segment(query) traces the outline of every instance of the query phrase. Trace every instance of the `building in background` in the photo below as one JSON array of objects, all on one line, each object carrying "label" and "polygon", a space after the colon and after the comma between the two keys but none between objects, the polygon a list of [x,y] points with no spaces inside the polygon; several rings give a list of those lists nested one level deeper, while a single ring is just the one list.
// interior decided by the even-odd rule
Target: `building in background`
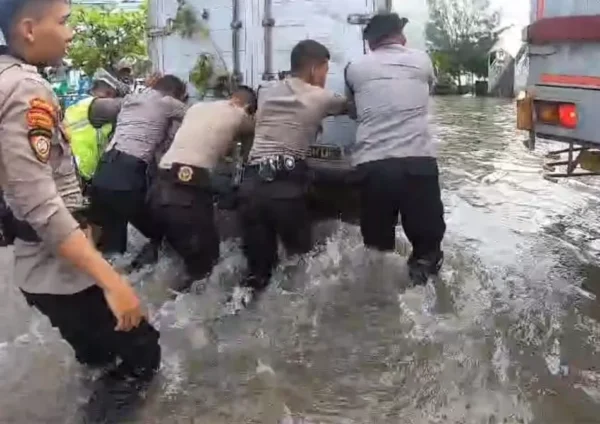
[{"label": "building in background", "polygon": [[500,97],[513,97],[523,84],[522,80],[527,71],[526,52],[526,46],[521,40],[521,36],[522,28],[515,26],[504,32],[496,44],[490,51],[488,55],[488,94]]}]

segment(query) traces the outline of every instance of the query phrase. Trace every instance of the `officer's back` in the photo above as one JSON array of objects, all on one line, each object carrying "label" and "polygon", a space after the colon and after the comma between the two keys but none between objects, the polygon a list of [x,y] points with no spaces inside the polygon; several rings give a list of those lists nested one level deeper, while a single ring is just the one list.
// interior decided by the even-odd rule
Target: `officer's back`
[{"label": "officer's back", "polygon": [[393,251],[395,247],[395,235],[399,212],[402,218],[402,226],[413,248],[408,264],[412,281],[416,284],[425,284],[429,276],[438,273],[443,257],[441,243],[445,230],[444,213],[439,186],[436,153],[428,128],[429,86],[434,76],[431,60],[426,53],[405,47],[406,39],[403,32],[407,20],[393,13],[375,15],[363,31],[372,52],[346,67],[346,79],[349,95],[354,101],[358,126],[353,158],[361,176],[361,232],[366,246],[383,251]]},{"label": "officer's back", "polygon": [[259,90],[258,110],[256,116],[255,140],[250,153],[250,162],[252,163],[267,155],[278,154],[290,155],[298,159],[305,159],[308,153],[310,144],[314,141],[323,117],[340,114],[346,107],[346,99],[320,87],[309,84],[299,78],[292,77],[263,88]]},{"label": "officer's back", "polygon": [[429,84],[433,76],[431,61],[426,53],[397,44],[390,44],[381,47],[351,64],[347,69],[347,79],[351,81],[358,116],[357,143],[353,160],[357,164],[384,157],[406,157],[433,156],[434,152],[428,127]]}]

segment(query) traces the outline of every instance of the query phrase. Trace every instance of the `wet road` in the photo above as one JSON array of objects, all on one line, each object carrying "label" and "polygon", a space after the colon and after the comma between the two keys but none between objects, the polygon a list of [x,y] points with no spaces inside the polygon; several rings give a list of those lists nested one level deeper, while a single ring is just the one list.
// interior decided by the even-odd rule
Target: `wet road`
[{"label": "wet road", "polygon": [[[163,285],[177,271],[177,264],[164,258],[155,270],[146,270],[131,276],[151,305],[151,313],[162,334],[164,358],[161,374],[136,422],[147,424],[329,423],[476,424],[525,423],[554,424],[600,423],[600,306],[594,295],[600,291],[600,180],[549,182],[541,177],[542,152],[527,153],[514,129],[514,106],[509,102],[491,99],[436,98],[432,113],[433,128],[439,143],[448,230],[444,247],[448,260],[436,285],[406,290],[405,259],[396,255],[374,255],[363,250],[357,228],[340,225],[326,244],[300,265],[289,259],[277,272],[275,285],[254,308],[237,317],[226,316],[222,305],[244,262],[235,244],[223,245],[224,259],[201,294],[168,299]],[[31,311],[10,283],[8,252],[3,252],[0,265],[4,278],[0,290],[0,424],[68,423],[89,393],[84,372],[47,321]],[[407,251],[399,229],[399,252]]]}]

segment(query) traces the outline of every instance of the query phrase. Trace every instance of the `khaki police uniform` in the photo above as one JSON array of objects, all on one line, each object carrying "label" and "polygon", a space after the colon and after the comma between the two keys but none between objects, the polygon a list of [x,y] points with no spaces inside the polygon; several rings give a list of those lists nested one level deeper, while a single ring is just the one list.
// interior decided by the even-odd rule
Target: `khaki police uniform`
[{"label": "khaki police uniform", "polygon": [[[152,89],[145,92],[132,94],[125,97],[120,105],[116,102],[110,102],[99,99],[94,103],[92,113],[101,111],[108,115],[112,111],[118,110],[116,128],[112,139],[100,161],[92,182],[91,198],[95,211],[96,224],[107,230],[107,235],[113,231],[110,229],[113,225],[116,236],[103,247],[105,252],[124,252],[127,246],[126,241],[116,235],[122,235],[121,229],[124,222],[129,222],[146,237],[157,244],[162,237],[159,227],[153,222],[147,208],[147,191],[149,187],[148,181],[157,153],[168,139],[167,134],[173,120],[182,120],[187,108],[185,103]],[[101,218],[97,212],[101,211]]]},{"label": "khaki police uniform", "polygon": [[366,246],[383,251],[393,251],[395,247],[395,235],[399,212],[404,232],[414,248],[409,261],[412,275],[418,277],[419,283],[426,282],[428,274],[437,272],[442,261],[441,242],[445,233],[444,210],[441,198],[435,147],[429,129],[429,85],[433,75],[433,67],[430,58],[425,52],[405,47],[399,44],[389,44],[379,48],[349,65],[346,70],[346,82],[355,104],[358,125],[352,160],[362,177],[361,214],[360,222],[362,235]]},{"label": "khaki police uniform", "polygon": [[160,160],[158,175],[150,195],[153,214],[164,232],[165,239],[183,259],[191,282],[203,278],[209,274],[219,257],[219,236],[215,222],[213,193],[211,187],[211,174],[218,163],[229,151],[238,137],[250,133],[254,130],[254,121],[245,111],[228,100],[194,104],[188,111],[169,149]]},{"label": "khaki police uniform", "polygon": [[309,147],[315,140],[323,119],[327,116],[347,113],[347,99],[325,89],[310,85],[297,78],[289,78],[259,91],[254,142],[249,155],[249,165],[245,171],[244,180],[240,189],[240,212],[244,252],[249,264],[249,275],[242,284],[254,288],[261,289],[267,285],[277,261],[278,237],[282,242],[289,254],[305,254],[312,248],[311,221],[306,202],[306,191],[309,181],[308,167],[305,161],[309,153]]},{"label": "khaki police uniform", "polygon": [[160,357],[157,331],[146,322],[128,334],[114,331],[116,321],[107,305],[102,292],[92,279],[61,258],[56,250],[71,234],[82,226],[82,212],[85,207],[77,172],[69,143],[61,124],[61,112],[58,100],[47,82],[37,73],[37,69],[11,56],[3,55],[0,59],[0,184],[18,223],[15,229],[14,266],[13,279],[24,294],[29,304],[35,307],[48,317],[74,349],[78,360],[88,364],[106,364],[119,357],[130,367],[157,368]]}]

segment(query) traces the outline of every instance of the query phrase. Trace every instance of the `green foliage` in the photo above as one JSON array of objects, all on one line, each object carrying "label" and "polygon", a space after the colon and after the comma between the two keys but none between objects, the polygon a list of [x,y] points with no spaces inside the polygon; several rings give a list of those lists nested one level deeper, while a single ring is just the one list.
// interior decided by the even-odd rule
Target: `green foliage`
[{"label": "green foliage", "polygon": [[200,55],[189,75],[189,81],[196,89],[200,97],[204,97],[211,90],[213,95],[221,98],[225,97],[230,93],[232,81],[231,76],[228,72],[215,64],[215,56],[205,53]]},{"label": "green foliage", "polygon": [[429,21],[426,28],[426,36],[429,49],[439,73],[447,74],[459,79],[461,75],[468,73],[481,77],[487,77],[487,59],[488,53],[498,40],[500,35],[506,28],[500,28],[500,12],[491,9],[490,0],[429,0]]},{"label": "green foliage", "polygon": [[103,67],[110,70],[120,59],[126,57],[143,60],[146,56],[146,44],[147,6],[138,11],[128,11],[112,10],[94,7],[74,7],[71,19],[71,24],[75,31],[75,37],[71,46],[68,57],[72,60],[75,67],[81,69],[86,75],[93,75],[96,69]]},{"label": "green foliage", "polygon": [[175,18],[171,21],[172,30],[185,38],[190,38],[199,33],[204,36],[208,36],[209,32],[207,27],[199,20],[193,7],[187,4],[185,0],[177,0],[178,6]]},{"label": "green foliage", "polygon": [[190,83],[194,86],[201,96],[205,94],[209,87],[210,81],[214,73],[214,64],[211,56],[207,54],[202,54],[198,59],[196,63],[190,72],[189,77]]}]

